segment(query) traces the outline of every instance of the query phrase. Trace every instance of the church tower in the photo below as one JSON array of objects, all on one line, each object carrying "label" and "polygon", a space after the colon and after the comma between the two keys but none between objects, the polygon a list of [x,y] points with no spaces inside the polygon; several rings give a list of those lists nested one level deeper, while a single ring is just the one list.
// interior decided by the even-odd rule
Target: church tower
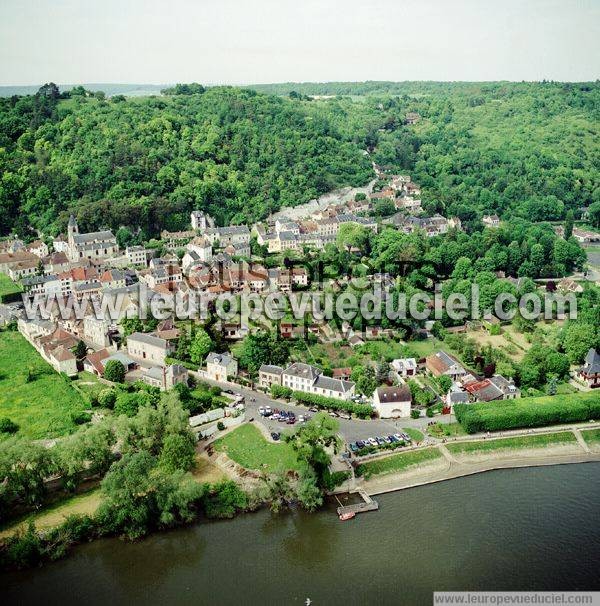
[{"label": "church tower", "polygon": [[79,233],[78,229],[78,225],[74,215],[71,214],[68,224],[68,240],[70,244],[73,240],[73,236]]}]

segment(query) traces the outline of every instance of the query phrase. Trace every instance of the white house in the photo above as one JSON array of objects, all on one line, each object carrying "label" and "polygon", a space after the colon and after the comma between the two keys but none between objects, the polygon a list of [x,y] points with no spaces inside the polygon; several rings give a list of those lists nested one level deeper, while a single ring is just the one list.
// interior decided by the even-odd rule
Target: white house
[{"label": "white house", "polygon": [[391,362],[392,369],[396,372],[398,376],[402,378],[411,377],[415,376],[417,372],[417,363],[415,358],[405,358],[401,359],[396,359]]},{"label": "white house", "polygon": [[238,369],[238,365],[237,360],[228,354],[219,354],[212,352],[207,355],[206,362],[207,369],[206,372],[207,377],[215,381],[226,381],[228,377],[233,377],[237,375]]},{"label": "white house", "polygon": [[373,405],[380,418],[393,418],[410,417],[412,400],[410,389],[406,384],[401,386],[387,387],[379,387],[375,392],[373,396]]}]

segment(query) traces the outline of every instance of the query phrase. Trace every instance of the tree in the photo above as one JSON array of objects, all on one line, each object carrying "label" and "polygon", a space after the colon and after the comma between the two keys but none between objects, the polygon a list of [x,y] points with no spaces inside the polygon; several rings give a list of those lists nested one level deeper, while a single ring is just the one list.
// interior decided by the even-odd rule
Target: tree
[{"label": "tree", "polygon": [[53,454],[50,449],[30,441],[13,436],[0,441],[0,478],[2,478],[2,485],[0,491],[0,513],[2,518],[18,503],[22,503],[29,507],[40,506],[46,494],[45,480],[50,476],[54,468]]},{"label": "tree", "polygon": [[78,360],[82,360],[86,357],[87,353],[87,347],[84,341],[80,340],[79,340],[76,346],[74,347],[73,352],[76,357]]},{"label": "tree", "polygon": [[583,323],[577,323],[569,322],[563,332],[563,347],[571,364],[577,364],[582,362],[590,348],[594,348],[598,346],[598,328],[591,325]]},{"label": "tree", "polygon": [[2,417],[4,418],[0,418],[0,433],[8,434],[12,434],[16,433],[19,429],[19,425],[6,417]]},{"label": "tree", "polygon": [[590,205],[588,211],[590,221],[594,227],[600,228],[600,200],[597,200]]},{"label": "tree", "polygon": [[123,364],[118,360],[109,360],[106,365],[104,369],[104,378],[110,381],[117,383],[123,383],[125,376],[125,368]]},{"label": "tree", "polygon": [[452,381],[450,377],[446,375],[443,375],[438,378],[438,383],[440,387],[440,389],[444,394],[448,392],[452,385]]},{"label": "tree", "polygon": [[178,469],[185,471],[189,470],[194,466],[195,460],[195,444],[191,435],[179,434],[170,434],[165,438],[159,460],[159,465],[167,471],[174,471]]},{"label": "tree", "polygon": [[566,214],[564,226],[564,239],[569,240],[572,236],[573,232],[574,220],[574,215],[573,210],[569,209]]},{"label": "tree", "polygon": [[289,343],[280,337],[276,331],[270,331],[260,330],[253,334],[249,334],[243,341],[239,353],[239,362],[241,367],[247,369],[250,375],[254,377],[258,374],[258,370],[262,364],[285,365],[289,357]]},{"label": "tree", "polygon": [[293,434],[284,436],[284,440],[290,445],[296,453],[299,460],[304,461],[314,473],[318,487],[323,488],[323,479],[331,460],[331,456],[328,451],[337,452],[341,442],[337,434],[340,424],[325,413],[318,413],[309,421],[303,425]]},{"label": "tree", "polygon": [[96,517],[107,532],[123,534],[132,539],[142,537],[155,527],[168,527],[180,522],[189,522],[194,518],[195,505],[203,495],[204,489],[191,476],[179,470],[167,472],[159,468],[157,458],[144,451],[124,455],[122,459],[113,464],[103,480],[101,487],[103,498]]},{"label": "tree", "polygon": [[371,396],[377,387],[378,384],[374,369],[370,366],[356,366],[352,371],[351,378],[356,384],[357,390],[361,393],[367,396]]},{"label": "tree", "polygon": [[198,328],[195,333],[194,337],[189,348],[189,356],[192,362],[196,364],[201,364],[206,356],[211,351],[213,344],[211,338],[207,332],[202,328]]}]

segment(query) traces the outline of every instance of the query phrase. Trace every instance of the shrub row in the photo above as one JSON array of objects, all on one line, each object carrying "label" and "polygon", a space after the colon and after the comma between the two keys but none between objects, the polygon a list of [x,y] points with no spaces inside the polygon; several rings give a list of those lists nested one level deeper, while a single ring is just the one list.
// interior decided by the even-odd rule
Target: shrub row
[{"label": "shrub row", "polygon": [[596,419],[600,419],[600,392],[588,392],[557,396],[549,396],[519,399],[497,402],[470,404],[457,404],[454,408],[457,419],[462,426],[468,433],[472,433],[541,426],[564,423],[579,422]]},{"label": "shrub row", "polygon": [[373,410],[370,405],[360,404],[356,404],[352,402],[323,396],[316,394],[307,393],[299,391],[294,391],[292,395],[297,402],[307,404],[319,408],[344,411],[355,414],[360,418],[365,419],[371,417]]}]

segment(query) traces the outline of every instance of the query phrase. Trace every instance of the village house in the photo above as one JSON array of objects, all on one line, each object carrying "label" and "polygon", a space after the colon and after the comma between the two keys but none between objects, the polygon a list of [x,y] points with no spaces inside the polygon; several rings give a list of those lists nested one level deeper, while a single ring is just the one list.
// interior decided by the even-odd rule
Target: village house
[{"label": "village house", "polygon": [[410,388],[405,384],[400,386],[386,387],[380,387],[375,390],[373,397],[373,406],[380,418],[405,418],[410,417],[411,412],[412,398]]},{"label": "village house", "polygon": [[453,357],[443,351],[439,351],[426,358],[426,368],[433,376],[438,377],[444,375],[448,376],[454,381],[458,380],[465,376],[467,372],[461,364]]},{"label": "village house", "polygon": [[103,231],[80,234],[77,222],[72,214],[68,224],[68,236],[66,253],[70,261],[74,262],[84,259],[100,259],[110,257],[118,253],[118,246],[116,238],[112,232],[107,230]]},{"label": "village house", "polygon": [[482,222],[485,227],[490,228],[498,228],[500,225],[500,221],[499,217],[495,214],[491,215],[484,215],[482,218]]},{"label": "village house", "polygon": [[580,284],[569,278],[564,278],[557,283],[557,289],[564,294],[569,293],[582,293],[584,289]]},{"label": "village house", "polygon": [[27,276],[32,276],[38,273],[41,261],[39,258],[34,256],[34,258],[29,260],[19,262],[9,268],[7,273],[12,280],[16,282]]},{"label": "village house", "polygon": [[68,332],[52,323],[44,324],[19,320],[18,327],[21,333],[38,352],[46,362],[48,362],[57,372],[66,374],[68,376],[75,376],[77,373],[77,359],[71,350],[78,344],[79,340],[76,336]]},{"label": "village house", "polygon": [[334,398],[348,400],[354,393],[355,385],[353,382],[324,376],[319,368],[307,364],[296,362],[287,367],[281,374],[281,385],[295,391],[301,391]]},{"label": "village house", "polygon": [[113,269],[109,269],[100,274],[99,281],[103,288],[122,288],[126,286],[125,278],[125,274],[121,270]]},{"label": "village house", "polygon": [[22,278],[21,282],[23,289],[31,298],[37,295],[45,297],[59,296],[62,295],[62,283],[57,275],[48,275],[40,276],[34,275],[32,276]]},{"label": "village house", "polygon": [[163,391],[174,388],[178,384],[188,385],[188,371],[184,366],[176,364],[165,367],[160,367],[154,366],[145,371],[142,376],[142,380],[146,383]]},{"label": "village house", "polygon": [[206,239],[214,246],[226,247],[230,244],[237,248],[241,247],[242,248],[249,247],[250,239],[250,232],[247,225],[238,225],[240,226],[218,227],[207,228],[203,234]]},{"label": "village house", "polygon": [[494,377],[485,379],[478,381],[474,381],[464,384],[464,388],[472,400],[479,402],[486,402],[498,400],[514,399],[520,396],[520,392],[513,382],[506,379],[500,375],[495,375]]},{"label": "village house", "polygon": [[228,378],[237,376],[238,370],[238,365],[237,360],[230,355],[225,353],[220,354],[212,352],[206,356],[206,377],[214,381],[221,382],[227,381]]},{"label": "village house", "polygon": [[404,358],[402,359],[396,359],[391,362],[390,365],[393,370],[397,375],[400,378],[414,377],[417,373],[417,363],[415,358]]},{"label": "village house", "polygon": [[172,348],[167,340],[159,337],[151,333],[143,333],[135,332],[127,337],[127,350],[128,354],[136,358],[142,359],[156,364],[165,365],[165,358],[172,353]]},{"label": "village house", "polygon": [[146,267],[148,258],[150,251],[141,246],[131,246],[126,248],[125,253],[127,260],[128,264],[135,266],[139,266]]},{"label": "village house", "polygon": [[30,243],[26,248],[27,251],[41,258],[48,256],[49,252],[48,246],[44,242],[40,240],[35,241]]},{"label": "village house", "polygon": [[23,250],[19,250],[14,252],[5,252],[0,254],[0,272],[8,274],[10,269],[22,263],[29,263],[37,269],[39,262],[39,258],[35,255],[29,252]]},{"label": "village house", "polygon": [[585,361],[579,372],[579,376],[589,387],[594,388],[600,387],[600,354],[595,349],[591,348],[586,355]]},{"label": "village house", "polygon": [[265,388],[269,389],[273,385],[281,385],[281,376],[283,372],[283,368],[275,365],[262,365],[259,369],[259,376],[258,385]]}]

